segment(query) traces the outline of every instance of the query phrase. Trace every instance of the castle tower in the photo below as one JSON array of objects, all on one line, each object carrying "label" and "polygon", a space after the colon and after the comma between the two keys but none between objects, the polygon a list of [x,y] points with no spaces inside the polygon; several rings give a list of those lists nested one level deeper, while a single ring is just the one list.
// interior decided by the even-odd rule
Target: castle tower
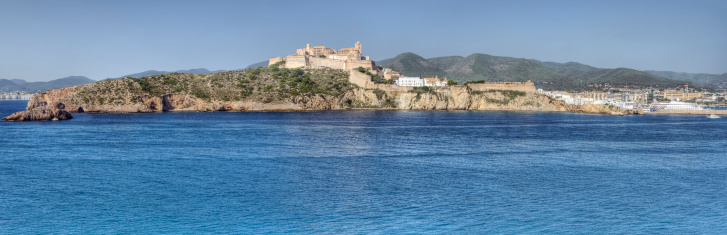
[{"label": "castle tower", "polygon": [[311,53],[312,55],[312,44],[306,44],[306,53],[310,55]]},{"label": "castle tower", "polygon": [[360,53],[361,51],[361,45],[360,41],[357,41],[356,45],[355,43],[355,49],[357,49]]}]

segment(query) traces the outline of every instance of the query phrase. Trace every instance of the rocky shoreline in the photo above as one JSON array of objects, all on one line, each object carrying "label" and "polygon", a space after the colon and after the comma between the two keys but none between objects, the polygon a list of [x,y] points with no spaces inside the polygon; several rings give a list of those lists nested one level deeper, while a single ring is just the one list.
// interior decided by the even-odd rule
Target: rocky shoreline
[{"label": "rocky shoreline", "polygon": [[64,109],[65,108],[64,104],[60,103],[56,103],[51,107],[46,106],[38,107],[31,109],[16,112],[6,117],[2,118],[3,121],[38,121],[61,120],[67,120],[73,118],[71,114]]},{"label": "rocky shoreline", "polygon": [[467,86],[425,87],[412,88],[384,86],[373,88],[363,88],[349,82],[347,72],[324,70],[253,69],[249,70],[226,72],[208,75],[176,74],[157,75],[139,79],[126,78],[52,90],[34,95],[28,102],[27,109],[2,119],[8,121],[49,120],[55,118],[60,120],[72,118],[69,113],[83,112],[106,113],[142,113],[172,111],[195,111],[200,112],[223,111],[308,111],[333,110],[482,110],[591,113],[617,115],[637,114],[632,111],[604,105],[572,105],[532,92],[509,90],[488,90]]},{"label": "rocky shoreline", "polygon": [[465,87],[451,87],[439,88],[430,93],[394,92],[357,88],[345,93],[339,97],[324,95],[301,95],[291,98],[286,102],[267,103],[255,101],[206,101],[192,96],[180,94],[165,94],[160,97],[138,95],[140,102],[129,104],[120,103],[116,104],[92,105],[76,102],[78,91],[84,89],[80,86],[59,89],[37,94],[28,103],[27,109],[13,114],[1,120],[10,121],[49,120],[55,118],[61,120],[72,119],[71,113],[79,112],[100,113],[123,113],[180,112],[246,111],[310,111],[333,110],[475,110],[510,111],[563,112],[586,113],[618,115],[637,114],[634,112],[606,105],[571,105],[534,93],[522,93],[516,96],[507,97],[507,92],[497,91],[481,93],[473,92]]}]

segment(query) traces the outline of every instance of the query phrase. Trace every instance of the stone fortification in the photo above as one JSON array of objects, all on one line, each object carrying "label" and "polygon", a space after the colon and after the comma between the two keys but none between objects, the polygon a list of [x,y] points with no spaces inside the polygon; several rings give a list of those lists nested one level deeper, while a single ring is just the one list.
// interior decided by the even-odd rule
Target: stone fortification
[{"label": "stone fortification", "polygon": [[535,93],[537,91],[534,85],[530,80],[526,82],[491,82],[485,83],[467,84],[467,86],[474,90],[480,91],[495,90],[512,90],[526,92],[530,92]]},{"label": "stone fortification", "polygon": [[296,50],[295,55],[289,55],[284,58],[280,57],[271,58],[269,61],[269,66],[285,60],[285,68],[327,68],[345,70],[350,70],[362,67],[373,72],[377,70],[375,63],[367,57],[362,57],[362,50],[361,43],[357,42],[353,48],[345,48],[338,50],[321,46],[313,46],[307,43],[306,48]]}]

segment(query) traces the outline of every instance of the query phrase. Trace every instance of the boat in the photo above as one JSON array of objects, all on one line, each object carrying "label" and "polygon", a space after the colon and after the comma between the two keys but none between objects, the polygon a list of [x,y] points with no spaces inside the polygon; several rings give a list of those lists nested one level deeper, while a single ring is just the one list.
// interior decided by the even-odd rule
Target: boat
[{"label": "boat", "polygon": [[709,114],[711,115],[707,115],[707,118],[722,118],[720,116],[713,114]]},{"label": "boat", "polygon": [[701,106],[697,104],[683,102],[677,101],[670,101],[672,102],[664,103],[656,103],[652,104],[652,109],[656,109],[675,110],[703,110],[705,109]]},{"label": "boat", "polygon": [[53,116],[52,121],[58,121],[58,118],[54,117]]}]

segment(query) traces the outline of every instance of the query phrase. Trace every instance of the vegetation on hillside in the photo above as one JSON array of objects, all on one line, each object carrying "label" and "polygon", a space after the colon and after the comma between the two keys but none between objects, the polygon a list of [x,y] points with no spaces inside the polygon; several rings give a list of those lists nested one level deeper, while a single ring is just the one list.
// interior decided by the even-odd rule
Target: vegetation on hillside
[{"label": "vegetation on hillside", "polygon": [[657,76],[671,79],[676,80],[686,81],[691,85],[702,87],[718,89],[723,89],[727,88],[727,73],[720,74],[692,73],[683,73],[667,71],[650,71],[648,70],[644,72]]},{"label": "vegetation on hillside", "polygon": [[[193,96],[209,102],[216,101],[234,101],[247,100],[268,103],[288,99],[295,96],[321,94],[338,96],[354,87],[348,80],[348,73],[336,70],[304,69],[288,69],[277,66],[270,66],[270,68],[260,68],[237,71],[222,72],[204,75],[173,73],[149,76],[141,78],[126,78],[114,80],[101,81],[79,93],[85,103],[100,104],[115,102],[140,102],[142,97],[146,95],[158,97],[167,94],[181,94]],[[132,100],[123,97],[129,94],[136,95]]]},{"label": "vegetation on hillside", "polygon": [[473,83],[470,81],[497,82],[518,82],[533,81],[536,87],[548,90],[559,90],[578,91],[598,89],[599,85],[624,86],[668,88],[684,85],[684,81],[668,79],[632,69],[621,68],[615,69],[602,69],[574,62],[563,63],[545,62],[529,59],[495,56],[483,54],[475,54],[465,57],[457,56],[439,57],[427,59],[412,53],[403,53],[383,63],[383,67],[391,68],[402,73],[403,76],[415,76],[432,77],[437,75],[462,84]]}]

